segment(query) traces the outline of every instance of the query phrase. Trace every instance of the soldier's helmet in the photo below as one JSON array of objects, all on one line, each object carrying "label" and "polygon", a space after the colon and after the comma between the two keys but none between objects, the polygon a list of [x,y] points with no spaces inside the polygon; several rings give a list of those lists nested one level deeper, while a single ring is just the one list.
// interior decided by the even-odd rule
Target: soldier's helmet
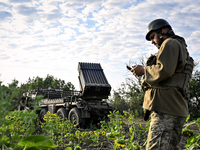
[{"label": "soldier's helmet", "polygon": [[164,27],[170,27],[168,28],[172,29],[171,26],[166,20],[162,19],[155,19],[157,20],[153,20],[152,23],[151,21],[147,27],[146,34],[146,40],[150,41],[150,38],[149,37],[152,31],[155,31],[160,29]]}]

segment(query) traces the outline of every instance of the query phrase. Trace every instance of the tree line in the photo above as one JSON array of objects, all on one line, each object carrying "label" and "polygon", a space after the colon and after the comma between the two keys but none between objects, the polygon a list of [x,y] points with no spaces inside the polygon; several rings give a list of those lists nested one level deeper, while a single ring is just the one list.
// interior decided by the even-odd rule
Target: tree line
[{"label": "tree line", "polygon": [[[31,90],[38,89],[49,89],[47,88],[66,90],[74,90],[75,88],[75,86],[70,82],[65,82],[64,80],[55,78],[54,76],[48,74],[45,78],[42,78],[38,76],[36,77],[31,78],[29,77],[28,81],[25,82],[27,83],[21,83],[19,86],[19,81],[15,79],[9,84],[7,86],[2,84],[2,81],[0,81],[0,101],[4,101],[7,100],[11,102],[9,103],[5,102],[5,105],[5,106],[1,108],[10,108],[11,110],[16,109],[17,109],[20,100],[23,93],[25,93]],[[2,107],[3,105],[4,103],[2,103]]]},{"label": "tree line", "polygon": [[[144,111],[142,107],[143,102],[144,94],[140,85],[141,85],[142,77],[137,77],[133,76],[131,77],[126,77],[126,83],[121,83],[120,87],[116,90],[114,89],[112,94],[108,100],[107,101],[111,102],[115,108],[121,112],[121,113],[125,110],[129,110],[137,117],[142,118],[144,114]],[[29,78],[27,82],[22,84],[18,86],[19,82],[18,81],[14,79],[11,84],[8,84],[8,86],[2,85],[2,82],[0,82],[0,89],[1,99],[11,99],[16,98],[14,102],[13,100],[12,102],[12,106],[13,106],[17,105],[18,101],[15,101],[20,98],[22,92],[28,92],[28,90],[39,89],[47,89],[50,87],[54,89],[70,90],[74,90],[75,86],[70,82],[65,82],[64,80],[58,79],[51,75],[48,75],[44,78],[38,77]],[[188,103],[189,111],[191,118],[198,118],[200,115],[200,71],[196,70],[193,74],[190,84],[189,89],[189,96]],[[15,93],[14,95],[10,93]],[[9,96],[12,95],[12,97]]]}]

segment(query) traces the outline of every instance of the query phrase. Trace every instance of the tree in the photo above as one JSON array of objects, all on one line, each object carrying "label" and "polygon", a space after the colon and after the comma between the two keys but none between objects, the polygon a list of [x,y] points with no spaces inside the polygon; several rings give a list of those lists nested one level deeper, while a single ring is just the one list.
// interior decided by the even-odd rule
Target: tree
[{"label": "tree", "polygon": [[48,74],[46,78],[43,79],[43,78],[37,76],[35,79],[33,76],[32,80],[30,77],[27,82],[28,83],[22,84],[21,83],[21,87],[22,91],[26,91],[34,89],[47,89],[51,87],[51,88],[55,89],[70,90],[74,90],[75,88],[75,86],[70,82],[65,83],[65,81],[60,79],[55,78],[51,75]]},{"label": "tree", "polygon": [[196,118],[200,117],[200,71],[196,71],[193,75],[191,80],[189,88],[190,96],[188,103],[189,110],[191,117],[192,118]]},{"label": "tree", "polygon": [[140,85],[142,77],[133,77],[131,78],[126,78],[126,84],[124,83],[122,83],[120,88],[117,89],[119,90],[114,90],[114,93],[112,99],[111,97],[111,102],[115,108],[116,108],[122,113],[124,109],[125,110],[127,111],[128,109],[137,117],[143,117],[144,114],[142,106],[143,102],[144,94],[142,90]]},{"label": "tree", "polygon": [[136,117],[142,117],[144,116],[144,112],[142,106],[143,105],[144,93],[142,90],[141,85],[141,79],[143,78],[139,77],[135,77],[138,79],[135,81],[134,82],[133,78],[129,78],[125,79],[127,80],[128,91],[130,92],[127,92],[127,97],[131,100],[129,101],[130,109],[133,113],[134,113]]},{"label": "tree", "polygon": [[[138,77],[134,76],[128,69],[126,76],[126,83],[122,83],[120,88],[119,88],[116,90],[114,90],[114,95],[111,99],[111,103],[114,104],[112,105],[122,112],[124,110],[128,110],[129,108],[131,112],[137,117],[142,117],[144,116],[144,112],[142,107],[143,103],[144,93],[142,90],[141,85],[142,77]],[[141,64],[145,66],[145,58],[147,58],[143,55],[140,59],[139,62],[133,61],[130,60],[128,64],[130,65],[128,66],[133,66],[133,64]]]},{"label": "tree", "polygon": [[114,91],[113,98],[111,101],[111,102],[116,109],[117,107],[117,111],[118,109],[121,114],[122,114],[124,110],[128,110],[129,109],[129,105],[125,100],[121,94],[120,96],[120,93],[116,91]]},{"label": "tree", "polygon": [[0,115],[1,113],[0,122],[0,126],[1,124],[3,119],[8,113],[10,111],[17,108],[16,105],[17,107],[18,102],[16,101],[19,94],[19,87],[17,87],[18,83],[18,82],[15,78],[10,85],[9,83],[8,86],[2,85],[2,83],[0,80],[0,105],[1,103],[0,108]]}]

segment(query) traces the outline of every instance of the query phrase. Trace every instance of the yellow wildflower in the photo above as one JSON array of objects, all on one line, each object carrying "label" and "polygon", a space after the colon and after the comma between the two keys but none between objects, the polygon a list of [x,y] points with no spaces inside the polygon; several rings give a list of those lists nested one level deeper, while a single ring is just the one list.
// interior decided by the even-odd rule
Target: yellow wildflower
[{"label": "yellow wildflower", "polygon": [[114,141],[117,146],[125,147],[125,144],[121,143],[122,142],[118,143],[117,140]]},{"label": "yellow wildflower", "polygon": [[93,133],[94,132],[90,131],[89,134],[92,135]]},{"label": "yellow wildflower", "polygon": [[47,121],[47,118],[45,114],[43,120],[46,121]]},{"label": "yellow wildflower", "polygon": [[80,131],[77,130],[75,133],[75,135],[79,135]]},{"label": "yellow wildflower", "polygon": [[83,131],[81,134],[82,137],[85,137],[86,135],[85,131],[84,133]]},{"label": "yellow wildflower", "polygon": [[102,131],[102,135],[105,135],[105,131]]},{"label": "yellow wildflower", "polygon": [[51,115],[54,117],[52,118],[57,118],[57,115],[55,114]]}]

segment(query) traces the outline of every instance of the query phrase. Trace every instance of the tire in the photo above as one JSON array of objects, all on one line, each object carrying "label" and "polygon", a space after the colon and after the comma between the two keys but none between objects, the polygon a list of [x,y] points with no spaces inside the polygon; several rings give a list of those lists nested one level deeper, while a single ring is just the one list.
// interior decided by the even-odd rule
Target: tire
[{"label": "tire", "polygon": [[24,110],[24,109],[23,105],[22,107],[20,103],[18,106],[18,111]]},{"label": "tire", "polygon": [[39,115],[40,119],[40,120],[43,124],[45,122],[43,118],[44,118],[44,116],[47,112],[48,111],[47,108],[42,108]]},{"label": "tire", "polygon": [[75,107],[71,109],[69,113],[68,118],[71,122],[73,125],[74,123],[74,127],[79,127],[83,128],[85,124],[85,118],[84,120],[81,116],[81,113],[79,109]]},{"label": "tire", "polygon": [[59,108],[57,111],[57,115],[60,117],[65,119],[66,117],[67,119],[67,115],[68,113],[66,109],[62,107],[63,108]]}]

